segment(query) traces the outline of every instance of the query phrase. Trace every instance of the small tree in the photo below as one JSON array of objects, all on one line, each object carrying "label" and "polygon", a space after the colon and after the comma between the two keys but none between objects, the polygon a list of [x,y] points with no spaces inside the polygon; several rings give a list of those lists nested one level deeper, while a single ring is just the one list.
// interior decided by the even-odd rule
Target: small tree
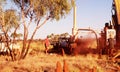
[{"label": "small tree", "polygon": [[9,9],[4,11],[1,6],[0,9],[0,15],[1,13],[0,20],[0,24],[1,30],[4,34],[4,35],[8,49],[9,49],[11,58],[13,59],[11,60],[15,60],[16,59],[14,54],[10,48],[10,39],[11,29],[14,30],[16,30],[19,26],[19,19],[17,15],[16,16],[16,11],[12,9]]}]

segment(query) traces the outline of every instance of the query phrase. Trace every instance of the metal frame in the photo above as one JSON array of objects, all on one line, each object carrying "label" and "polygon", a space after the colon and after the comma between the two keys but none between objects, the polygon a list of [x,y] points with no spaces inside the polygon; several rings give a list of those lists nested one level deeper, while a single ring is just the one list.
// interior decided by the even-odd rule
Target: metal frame
[{"label": "metal frame", "polygon": [[[99,42],[97,34],[94,30],[90,29],[78,29],[77,32],[80,31],[81,30],[86,31],[90,31],[94,33],[95,35],[96,40],[97,44],[97,49],[99,49]],[[75,34],[77,35],[79,33]]]}]

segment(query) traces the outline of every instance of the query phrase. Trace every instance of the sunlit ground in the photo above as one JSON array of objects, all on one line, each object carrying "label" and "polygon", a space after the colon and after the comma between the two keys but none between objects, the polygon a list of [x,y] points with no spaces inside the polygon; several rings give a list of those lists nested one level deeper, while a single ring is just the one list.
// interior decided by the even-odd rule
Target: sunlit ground
[{"label": "sunlit ground", "polygon": [[0,59],[0,72],[55,72],[55,71],[57,67],[56,65],[58,61],[61,65],[61,70],[63,70],[64,62],[65,60],[68,68],[68,72],[94,72],[94,69],[97,72],[119,72],[120,68],[119,69],[119,65],[118,63],[114,63],[111,59],[110,61],[109,59],[106,55],[102,55],[101,58],[96,54],[93,54],[89,53],[84,55],[84,54],[81,55],[79,54],[75,56],[69,55],[65,55],[63,56],[55,53],[51,53],[45,54],[44,51],[44,45],[43,45],[39,42],[33,42],[31,45],[31,49],[28,51],[30,51],[26,58],[23,60],[17,61],[13,61],[15,62],[10,61],[10,57],[6,56],[2,56],[1,54]]},{"label": "sunlit ground", "polygon": [[18,61],[13,62],[9,61],[6,60],[7,57],[5,56],[1,56],[0,59],[0,72],[9,72],[7,71],[12,72],[45,72],[43,71],[51,72],[55,72],[56,67],[56,63],[59,61],[61,63],[61,67],[63,67],[63,61],[66,60],[68,67],[69,72],[80,72],[80,71],[82,72],[84,69],[84,72],[87,72],[94,68],[96,68],[96,71],[99,72],[107,72],[107,71],[111,72],[115,72],[119,69],[117,67],[119,66],[111,61],[108,61],[107,57],[106,56],[102,56],[102,58],[100,59],[98,59],[98,55],[89,54],[85,56],[85,55],[69,56],[62,56],[57,54],[53,54],[37,53],[38,54],[28,55],[26,58],[26,59]]}]

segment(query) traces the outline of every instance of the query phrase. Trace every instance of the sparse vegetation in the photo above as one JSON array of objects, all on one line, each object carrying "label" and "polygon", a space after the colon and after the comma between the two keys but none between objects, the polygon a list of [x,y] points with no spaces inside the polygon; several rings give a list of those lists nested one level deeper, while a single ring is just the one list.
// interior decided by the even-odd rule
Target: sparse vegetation
[{"label": "sparse vegetation", "polygon": [[[69,0],[8,0],[12,3],[10,4],[14,4],[14,7],[17,7],[12,9],[12,8],[8,7],[8,9],[3,7],[8,5],[6,4],[8,3],[3,3],[9,1],[7,0],[1,0],[0,3],[0,14],[1,12],[0,21],[0,25],[1,29],[0,29],[4,34],[6,41],[6,45],[8,46],[6,46],[10,53],[11,59],[14,61],[20,59],[18,60],[23,59],[24,59],[28,53],[32,40],[33,40],[36,33],[39,28],[40,30],[41,26],[42,26],[49,20],[57,20],[57,21],[64,17],[69,13],[73,6],[74,2],[75,1]],[[23,41],[22,49],[20,50],[20,54],[18,58],[15,58],[14,54],[10,48],[10,42],[11,42],[10,40],[12,39],[13,43],[18,36],[18,38],[22,37]],[[34,25],[33,30],[31,33],[30,35],[29,33],[30,29],[30,25],[31,26]],[[18,33],[17,29],[23,29],[23,33]],[[29,42],[27,42],[28,40],[29,38]],[[12,32],[11,30],[12,28]],[[12,36],[13,38],[11,38]]]},{"label": "sparse vegetation", "polygon": [[[63,69],[64,60],[66,60],[66,61],[68,65],[69,72],[81,72],[79,71],[84,72],[82,71],[87,72],[91,70],[91,72],[94,67],[96,68],[96,72],[107,72],[107,71],[111,72],[115,72],[119,70],[119,65],[108,60],[106,56],[102,56],[102,58],[100,59],[98,59],[98,55],[96,54],[87,54],[85,57],[85,55],[69,56],[71,55],[67,56],[69,55],[62,56],[56,53],[55,55],[54,53],[46,54],[44,52],[44,48],[45,50],[44,46],[43,41],[42,41],[36,40],[38,41],[32,41],[31,47],[30,48],[29,53],[25,59],[23,60],[16,61],[12,62],[14,61],[9,61],[9,56],[2,56],[1,54],[0,59],[0,72],[2,71],[3,72],[8,72],[6,71],[13,72],[22,72],[20,71],[25,72],[45,72],[43,71],[51,72],[55,72],[56,67],[56,63],[59,61],[61,65],[62,69]],[[18,44],[22,44],[22,42],[21,42]]]},{"label": "sparse vegetation", "polygon": [[[4,39],[1,38],[1,42],[2,44],[2,40],[4,40],[4,47],[7,47],[8,51],[5,51],[7,54],[0,55],[0,72],[60,72],[58,71],[65,72],[119,72],[120,70],[120,65],[119,61],[117,62],[116,62],[111,59],[106,55],[98,55],[98,50],[95,48],[97,47],[96,43],[92,38],[90,39],[79,39],[77,37],[74,43],[77,43],[70,46],[73,47],[73,48],[68,47],[70,45],[66,44],[65,46],[67,46],[64,48],[63,49],[62,43],[57,43],[59,44],[57,47],[55,46],[57,48],[61,47],[62,48],[58,51],[62,50],[64,55],[57,54],[57,52],[55,53],[45,53],[44,40],[36,40],[35,41],[34,36],[39,28],[43,25],[49,20],[58,20],[65,16],[65,15],[69,13],[74,4],[74,1],[76,0],[8,0],[11,1],[18,7],[16,7],[17,9],[16,10],[12,9],[4,10],[1,3],[6,2],[6,0],[0,0],[0,14],[1,12],[0,21],[0,25],[1,29],[0,29],[4,34]],[[50,37],[53,42],[56,41],[58,42],[61,36],[67,37],[69,35],[68,33],[64,33],[60,35],[56,35],[52,34],[47,36]],[[22,40],[19,40],[19,39],[22,35],[21,33],[17,33],[17,30],[22,23],[23,29],[23,36]],[[15,49],[10,49],[10,45],[12,45],[14,44],[15,42],[16,46],[20,46],[20,49],[15,48],[19,51],[17,53],[15,50]],[[29,37],[29,29],[32,24],[35,26],[30,38]],[[69,50],[72,52],[70,54],[66,54],[64,53],[69,52]],[[63,39],[59,42],[65,42],[65,40]],[[51,45],[49,49],[53,48],[52,47],[52,45]],[[72,54],[73,50],[76,53]],[[15,46],[12,46],[12,47],[13,48]],[[67,48],[70,50],[65,49]],[[8,52],[9,52],[11,53],[9,54]],[[8,3],[3,3],[6,4]],[[12,41],[11,39],[12,36]],[[13,30],[14,28],[14,32]],[[18,36],[18,40],[17,38]]]}]

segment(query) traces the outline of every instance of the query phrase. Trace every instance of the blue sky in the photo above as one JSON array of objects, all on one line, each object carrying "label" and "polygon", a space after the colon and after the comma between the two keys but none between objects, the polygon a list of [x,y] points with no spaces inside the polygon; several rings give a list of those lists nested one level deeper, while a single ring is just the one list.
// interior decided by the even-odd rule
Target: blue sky
[{"label": "blue sky", "polygon": [[[97,31],[99,31],[103,29],[105,23],[110,21],[111,19],[111,14],[112,0],[76,0],[77,10],[77,28],[89,28],[93,29]],[[52,33],[57,34],[59,34],[67,32],[70,34],[72,34],[73,18],[73,10],[71,10],[71,11],[66,17],[61,19],[62,20],[56,21],[47,22],[42,28],[40,28],[35,37],[36,38],[45,38],[46,36],[47,35]]]},{"label": "blue sky", "polygon": [[[103,29],[105,23],[110,21],[111,19],[111,14],[112,0],[76,0],[77,10],[77,28],[90,28],[96,30],[97,32]],[[44,39],[46,36],[52,34],[50,33],[59,34],[69,32],[67,33],[72,34],[73,22],[73,10],[71,10],[69,14],[65,17],[58,21],[52,20],[54,21],[49,21],[38,30],[34,38],[40,39],[38,38]],[[30,33],[28,34],[31,34],[33,27],[32,25],[30,31],[29,29]],[[22,28],[21,30],[23,30]],[[10,6],[10,3],[9,4]]]}]

